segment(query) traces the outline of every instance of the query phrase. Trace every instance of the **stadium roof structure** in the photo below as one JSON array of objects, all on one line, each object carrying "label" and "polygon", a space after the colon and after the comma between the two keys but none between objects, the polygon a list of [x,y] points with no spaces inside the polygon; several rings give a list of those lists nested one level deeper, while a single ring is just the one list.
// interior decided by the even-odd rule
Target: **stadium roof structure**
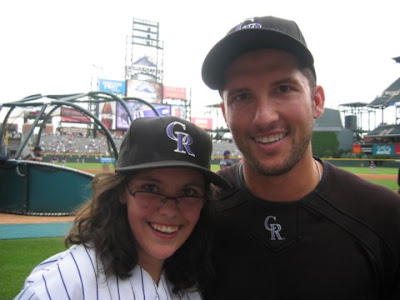
[{"label": "stadium roof structure", "polygon": [[[373,101],[369,103],[357,102],[341,104],[339,105],[343,107],[354,108],[362,108],[367,107],[374,108],[378,108],[382,109],[387,107],[392,106],[396,103],[400,102],[400,76],[398,79],[394,81],[391,85],[384,90],[381,96],[376,97]],[[400,61],[400,57],[398,57],[399,63]]]},{"label": "stadium roof structure", "polygon": [[400,102],[400,77],[392,83],[389,87],[385,89],[381,96],[376,97],[368,106],[370,107],[377,108],[386,108],[386,107],[395,105],[395,103]]},{"label": "stadium roof structure", "polygon": [[340,113],[338,110],[327,108],[325,108],[323,115],[318,119],[316,121],[314,127],[314,131],[342,131],[343,129]]},{"label": "stadium roof structure", "polygon": [[384,138],[391,137],[400,137],[400,125],[384,124],[382,124],[367,134],[366,137],[386,137]]},{"label": "stadium roof structure", "polygon": [[400,90],[400,77],[395,81],[387,88],[386,89],[384,92],[399,92]]},{"label": "stadium roof structure", "polygon": [[354,108],[364,107],[368,105],[368,103],[360,102],[355,102],[351,103],[341,104],[338,106],[343,106],[347,107]]},{"label": "stadium roof structure", "polygon": [[386,107],[395,105],[395,103],[400,102],[400,94],[396,95],[393,95],[387,94],[376,98],[368,105],[369,107],[380,108],[384,108]]},{"label": "stadium roof structure", "polygon": [[218,103],[214,104],[207,105],[204,107],[213,108],[218,108],[219,110],[220,106],[220,103]]}]

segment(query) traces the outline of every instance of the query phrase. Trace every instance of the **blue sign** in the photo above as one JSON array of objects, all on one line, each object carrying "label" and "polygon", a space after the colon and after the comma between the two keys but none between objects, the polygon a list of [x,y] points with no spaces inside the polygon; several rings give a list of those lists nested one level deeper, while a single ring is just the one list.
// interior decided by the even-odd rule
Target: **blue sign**
[{"label": "blue sign", "polygon": [[114,94],[120,94],[125,95],[126,91],[126,83],[125,81],[107,80],[103,79],[99,79],[99,90],[103,92],[108,92]]},{"label": "blue sign", "polygon": [[[130,110],[134,119],[142,117],[156,117],[156,115],[149,105],[143,103],[131,101],[127,101],[126,104]],[[116,128],[121,129],[128,129],[130,125],[130,120],[127,114],[121,104],[117,102],[117,104]],[[151,105],[156,109],[160,116],[171,116],[171,105],[155,104]]]},{"label": "blue sign", "polygon": [[373,155],[394,155],[395,151],[394,150],[394,145],[392,144],[377,144],[373,145]]},{"label": "blue sign", "polygon": [[111,157],[100,157],[100,163],[113,163],[115,162],[115,158]]},{"label": "blue sign", "polygon": [[[156,117],[156,115],[154,111],[149,107],[148,108],[140,109],[141,110],[136,110],[132,112],[134,119],[144,117]],[[156,109],[160,116],[170,116],[171,114],[171,108],[169,105],[153,104],[152,104]]]}]

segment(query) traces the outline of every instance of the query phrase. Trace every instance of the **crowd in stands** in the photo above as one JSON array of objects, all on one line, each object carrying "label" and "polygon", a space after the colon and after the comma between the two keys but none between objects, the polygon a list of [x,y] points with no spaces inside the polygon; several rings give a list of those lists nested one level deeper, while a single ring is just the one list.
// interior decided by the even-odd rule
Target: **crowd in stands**
[{"label": "crowd in stands", "polygon": [[[51,155],[52,153],[56,154],[69,153],[90,154],[97,155],[109,155],[109,151],[106,137],[98,137],[96,138],[83,136],[82,134],[67,134],[61,135],[57,134],[53,135],[46,134],[42,134],[40,141],[40,145],[44,152]],[[229,150],[231,153],[233,158],[242,157],[240,152],[232,141],[222,140],[213,141],[213,157],[222,157],[224,151]],[[121,137],[113,136],[117,149],[119,149],[122,139]],[[37,136],[33,139],[36,140]]]},{"label": "crowd in stands", "polygon": [[[54,135],[43,134],[40,139],[40,145],[46,153],[80,153],[91,154],[108,155],[109,151],[107,143],[107,139],[104,137],[100,137],[94,138],[90,137],[86,137],[80,134],[76,134]],[[121,142],[121,138],[114,137],[114,141],[118,149]],[[35,139],[37,138],[35,135]]]}]

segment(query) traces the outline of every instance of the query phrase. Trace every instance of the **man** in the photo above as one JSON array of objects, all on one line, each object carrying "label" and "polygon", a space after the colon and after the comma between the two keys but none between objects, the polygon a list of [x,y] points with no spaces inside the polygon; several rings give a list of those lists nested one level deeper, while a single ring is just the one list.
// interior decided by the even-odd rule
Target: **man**
[{"label": "man", "polygon": [[203,79],[207,86],[219,92],[222,98],[221,106],[224,117],[236,143],[243,156],[243,163],[221,170],[220,174],[229,180],[235,188],[217,198],[215,206],[216,219],[213,258],[216,270],[216,278],[212,287],[205,292],[206,299],[400,299],[400,199],[398,195],[385,187],[372,184],[319,159],[312,156],[311,141],[314,121],[323,114],[325,99],[323,88],[316,84],[316,74],[311,53],[297,24],[293,21],[272,17],[251,18],[236,26],[210,50],[204,62],[202,72]]},{"label": "man", "polygon": [[28,155],[24,157],[24,160],[38,161],[42,161],[42,154],[41,156],[42,148],[39,146],[35,146],[33,150],[33,153],[29,153]]},{"label": "man", "polygon": [[226,167],[230,166],[234,164],[232,160],[231,159],[231,152],[229,150],[225,150],[223,153],[223,156],[224,158],[220,160],[220,169],[224,169]]}]

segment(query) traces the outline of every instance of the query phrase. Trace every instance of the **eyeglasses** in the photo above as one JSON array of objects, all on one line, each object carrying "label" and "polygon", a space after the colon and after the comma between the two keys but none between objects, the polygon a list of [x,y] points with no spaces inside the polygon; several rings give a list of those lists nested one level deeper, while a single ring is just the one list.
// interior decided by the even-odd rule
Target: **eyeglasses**
[{"label": "eyeglasses", "polygon": [[147,191],[137,190],[139,191],[133,191],[128,188],[129,194],[133,196],[136,200],[140,206],[146,206],[154,208],[158,208],[165,204],[168,199],[174,200],[177,207],[182,211],[188,211],[192,210],[201,209],[203,205],[205,200],[205,196],[181,196],[173,197],[167,196],[163,194]]}]

